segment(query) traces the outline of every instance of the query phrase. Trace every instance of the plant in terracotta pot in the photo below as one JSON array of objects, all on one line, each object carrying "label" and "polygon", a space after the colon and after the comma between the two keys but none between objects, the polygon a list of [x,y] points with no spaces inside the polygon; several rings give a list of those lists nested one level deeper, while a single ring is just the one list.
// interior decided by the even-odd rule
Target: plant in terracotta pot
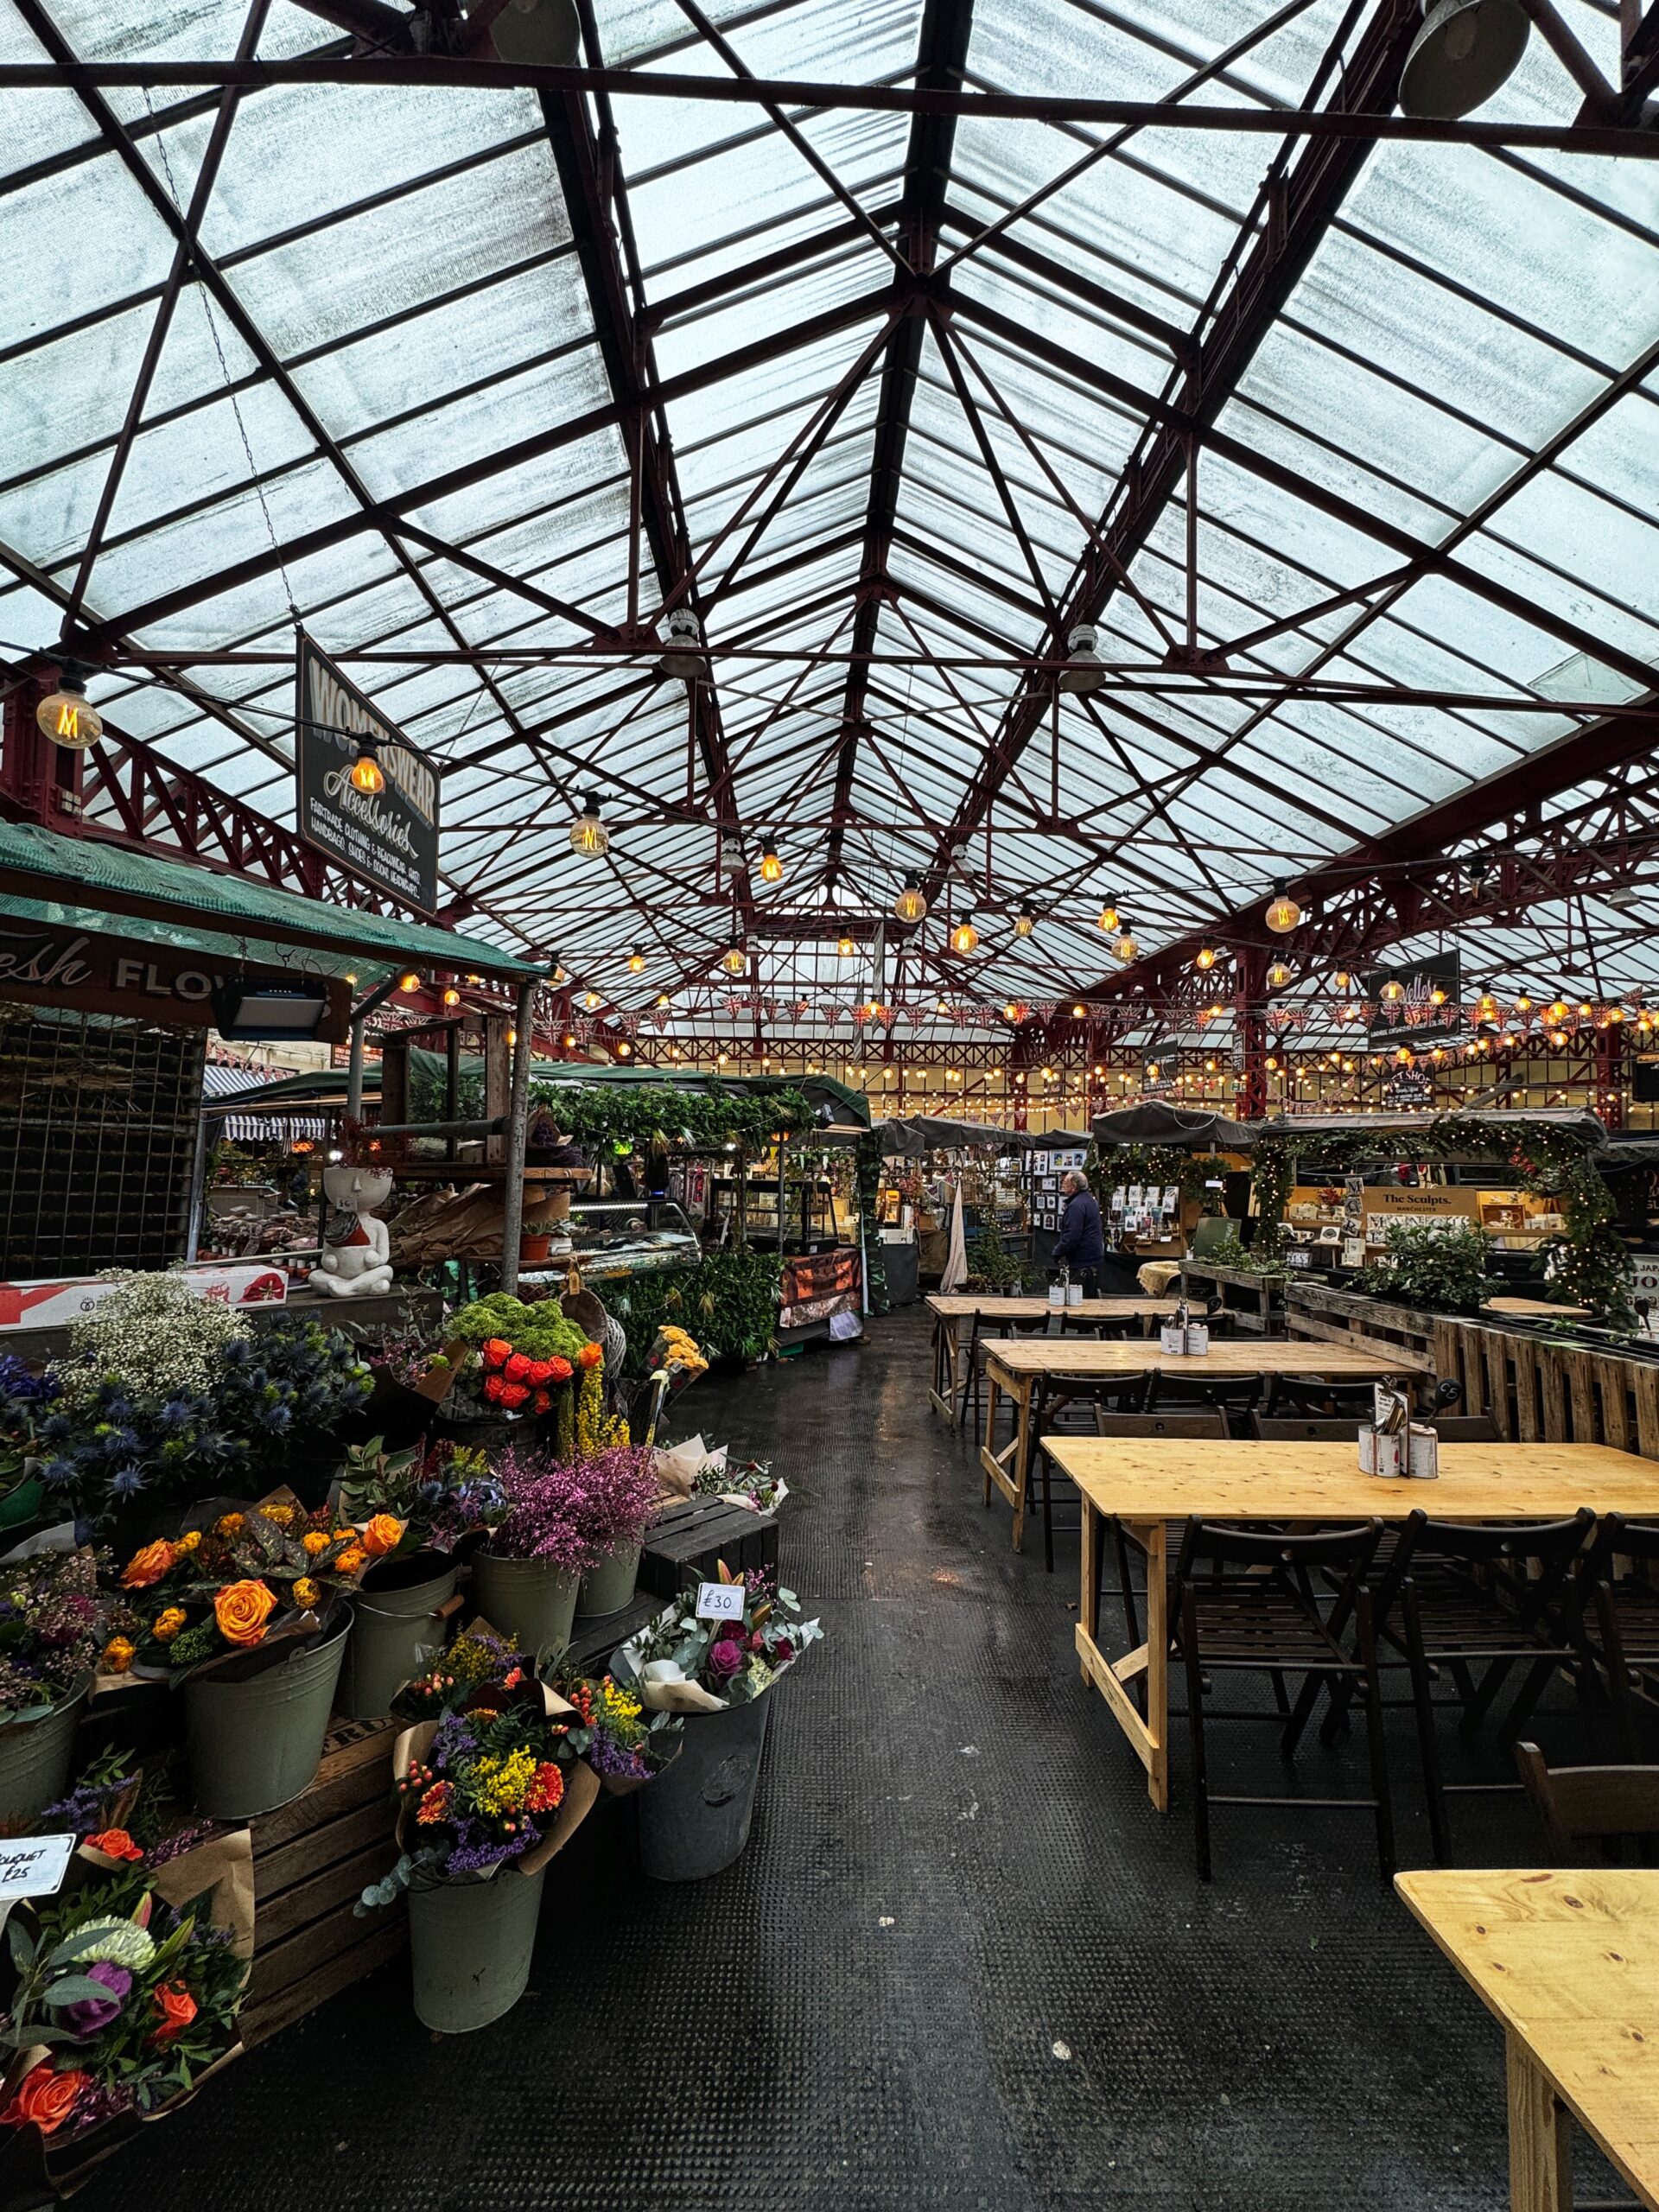
[{"label": "plant in terracotta pot", "polygon": [[[86,1546],[72,1551],[43,1551],[0,1567],[0,1833],[27,1832],[43,1807],[61,1795],[71,1771],[78,1724],[108,1643],[130,1624],[128,1609],[99,1589],[99,1570],[110,1564],[109,1556]],[[120,1642],[116,1655],[131,1650],[130,1643]]]}]

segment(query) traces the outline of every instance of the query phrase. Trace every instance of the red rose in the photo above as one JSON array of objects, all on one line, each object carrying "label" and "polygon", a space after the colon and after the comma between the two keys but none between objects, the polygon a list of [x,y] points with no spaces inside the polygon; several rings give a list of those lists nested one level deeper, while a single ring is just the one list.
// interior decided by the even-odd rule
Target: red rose
[{"label": "red rose", "polygon": [[532,1362],[522,1353],[513,1352],[505,1362],[502,1371],[506,1379],[514,1383],[522,1383],[531,1378]]},{"label": "red rose", "polygon": [[535,1391],[532,1402],[532,1410],[538,1414],[543,1414],[550,1410],[552,1402],[550,1395],[545,1389],[539,1389]]},{"label": "red rose", "polygon": [[511,1344],[505,1339],[493,1338],[485,1341],[480,1349],[480,1357],[485,1367],[493,1370],[501,1368],[512,1354]]},{"label": "red rose", "polygon": [[570,1362],[561,1357],[556,1356],[547,1363],[550,1371],[550,1379],[556,1383],[563,1383],[569,1381],[574,1374],[574,1370]]},{"label": "red rose", "polygon": [[552,1362],[549,1360],[537,1360],[530,1363],[527,1379],[531,1384],[539,1388],[545,1385],[552,1377]]},{"label": "red rose", "polygon": [[114,1859],[135,1862],[142,1859],[144,1854],[126,1830],[118,1828],[111,1828],[89,1836],[85,1840],[87,1845]]},{"label": "red rose", "polygon": [[500,1402],[509,1408],[515,1410],[523,1406],[531,1395],[528,1389],[521,1384],[504,1382],[499,1388]]},{"label": "red rose", "polygon": [[48,2059],[34,2067],[22,2081],[10,2105],[0,2114],[0,2122],[16,2126],[35,2124],[43,2136],[52,2134],[70,2117],[82,2091],[89,2085],[92,2077],[84,2071],[71,2069],[57,2072]]},{"label": "red rose", "polygon": [[183,1983],[175,1981],[160,1985],[154,1993],[155,2009],[160,2016],[160,2022],[149,2039],[152,2044],[166,2042],[180,2033],[194,2020],[198,2008],[195,2000]]},{"label": "red rose", "polygon": [[499,1376],[490,1375],[485,1381],[482,1387],[484,1397],[493,1404],[501,1402],[509,1386],[504,1383]]}]

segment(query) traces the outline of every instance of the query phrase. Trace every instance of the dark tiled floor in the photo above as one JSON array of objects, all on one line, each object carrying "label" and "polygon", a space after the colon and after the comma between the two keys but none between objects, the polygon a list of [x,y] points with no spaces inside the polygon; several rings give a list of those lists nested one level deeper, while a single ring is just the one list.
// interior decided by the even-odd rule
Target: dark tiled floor
[{"label": "dark tiled floor", "polygon": [[[1095,2205],[1194,2212],[1496,2212],[1507,2200],[1500,2034],[1378,1880],[1365,1816],[1220,1815],[1215,1884],[1195,1882],[1187,1815],[1152,1812],[1137,1765],[1072,1658],[1075,1538],[1052,1578],[1009,1550],[1006,1510],[982,1509],[969,1454],[928,1410],[925,1325],[913,1311],[874,1325],[868,1343],[702,1386],[680,1404],[711,1437],[774,1459],[792,1488],[783,1525],[785,1574],[823,1616],[828,1638],[779,1688],[753,1840],[735,1869],[692,1890],[652,1888],[632,1872],[626,1804],[604,1808],[552,1870],[532,1993],[503,2024],[472,2037],[435,2044],[413,2021],[400,1962],[243,2061],[188,2110],[145,2135],[86,2192],[99,2212],[150,2212],[163,2202],[230,2212],[292,2199],[320,2212],[375,2204],[415,2211],[874,2212],[935,2206],[1014,2212]],[[1518,1805],[1499,1799],[1463,1821],[1467,1863],[1531,1863],[1539,1847]],[[1409,1742],[1395,1741],[1405,1863],[1427,1859]],[[1267,1733],[1227,1752],[1273,1787],[1278,1762]],[[1327,1779],[1317,1749],[1304,1760],[1311,1784]]]}]

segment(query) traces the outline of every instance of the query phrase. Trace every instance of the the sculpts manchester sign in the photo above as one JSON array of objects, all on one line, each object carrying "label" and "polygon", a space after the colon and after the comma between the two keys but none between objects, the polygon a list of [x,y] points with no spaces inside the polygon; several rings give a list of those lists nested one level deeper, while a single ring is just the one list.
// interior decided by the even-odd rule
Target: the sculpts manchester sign
[{"label": "the sculpts manchester sign", "polygon": [[[438,780],[433,764],[349,682],[303,633],[297,641],[296,818],[304,841],[420,912],[433,913],[438,906]],[[352,786],[350,772],[364,737],[374,741],[385,783],[382,791],[367,795]]]}]

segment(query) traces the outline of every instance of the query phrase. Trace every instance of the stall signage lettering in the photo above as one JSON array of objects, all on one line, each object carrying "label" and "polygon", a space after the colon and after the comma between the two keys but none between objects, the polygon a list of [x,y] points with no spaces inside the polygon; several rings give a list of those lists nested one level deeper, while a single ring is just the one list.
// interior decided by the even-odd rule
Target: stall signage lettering
[{"label": "stall signage lettering", "polygon": [[[438,907],[439,785],[435,766],[302,633],[298,642],[296,768],[296,817],[301,835],[308,843],[420,912],[430,914]],[[385,783],[383,791],[368,795],[353,787],[349,774],[365,739],[372,740]]]},{"label": "stall signage lettering", "polygon": [[[215,983],[224,979],[219,970],[194,963],[189,955],[113,938],[0,925],[0,998],[79,1011],[134,1017],[148,1013],[169,1026],[206,1029],[213,1024],[211,998]],[[330,1015],[319,1033],[327,1040],[346,1033],[350,990],[342,982],[329,981]],[[284,970],[238,969],[235,973],[248,982],[290,987],[298,978]]]}]

